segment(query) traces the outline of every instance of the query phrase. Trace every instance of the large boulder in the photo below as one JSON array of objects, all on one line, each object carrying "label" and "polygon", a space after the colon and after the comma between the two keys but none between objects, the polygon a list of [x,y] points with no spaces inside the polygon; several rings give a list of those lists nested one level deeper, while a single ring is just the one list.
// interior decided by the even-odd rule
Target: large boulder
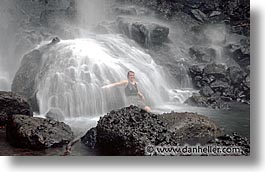
[{"label": "large boulder", "polygon": [[25,98],[17,94],[10,92],[6,92],[0,91],[0,126],[6,125],[8,117],[13,115],[15,114],[19,114],[29,116],[33,116],[33,114],[29,104]]},{"label": "large boulder", "polygon": [[192,113],[176,113],[174,112],[160,115],[149,113],[141,109],[134,106],[130,106],[122,109],[112,111],[103,117],[100,118],[96,127],[88,131],[85,136],[82,137],[82,142],[89,147],[98,150],[103,154],[107,155],[145,155],[145,147],[149,145],[175,145],[187,143],[195,138],[199,139],[204,138],[210,138],[221,134],[222,132],[216,125],[216,124],[206,117]]},{"label": "large boulder", "polygon": [[12,83],[11,89],[12,91],[21,95],[27,98],[34,111],[39,111],[36,98],[36,89],[37,85],[36,82],[36,78],[41,68],[42,60],[42,52],[39,50],[34,50],[24,56],[21,62],[21,64],[19,70],[17,71]]},{"label": "large boulder", "polygon": [[203,145],[203,139],[208,139],[208,138],[220,135],[222,133],[221,129],[217,127],[216,123],[208,118],[208,117],[194,113],[185,112],[181,113],[176,112],[172,112],[170,113],[165,113],[161,115],[158,116],[160,120],[164,122],[166,126],[169,131],[174,132],[174,137],[176,137],[181,138],[179,143],[182,144],[188,143],[194,140],[195,140],[202,143]]},{"label": "large boulder", "polygon": [[18,147],[36,149],[42,149],[61,146],[70,142],[74,137],[70,127],[64,123],[37,117],[30,117],[23,115],[14,115],[9,118],[6,130],[7,139],[13,146]]},{"label": "large boulder", "polygon": [[145,46],[153,45],[157,45],[161,44],[167,40],[169,32],[169,28],[168,27],[163,25],[142,20],[133,18],[129,18],[119,17],[117,20],[118,27],[120,32],[124,34],[138,43]]},{"label": "large boulder", "polygon": [[228,109],[230,107],[228,103],[226,101],[222,100],[221,96],[217,94],[214,94],[210,97],[206,97],[202,95],[194,94],[192,96],[187,99],[184,103],[193,106],[204,107],[216,109]]}]

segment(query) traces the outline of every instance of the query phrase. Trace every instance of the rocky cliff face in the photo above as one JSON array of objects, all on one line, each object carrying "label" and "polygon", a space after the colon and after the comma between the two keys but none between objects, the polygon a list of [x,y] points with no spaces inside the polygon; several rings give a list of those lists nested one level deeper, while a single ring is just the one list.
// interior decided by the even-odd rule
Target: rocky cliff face
[{"label": "rocky cliff face", "polygon": [[180,13],[184,13],[190,16],[194,19],[198,21],[199,24],[225,23],[230,25],[233,32],[235,32],[239,34],[243,34],[249,36],[250,26],[250,5],[249,0],[233,0],[229,1],[219,0],[166,0],[163,1],[159,0],[148,0],[150,1],[142,0],[117,0],[118,2],[125,3],[129,3],[136,4],[140,6],[145,6],[154,10],[165,18],[168,19],[172,19],[179,15]]}]

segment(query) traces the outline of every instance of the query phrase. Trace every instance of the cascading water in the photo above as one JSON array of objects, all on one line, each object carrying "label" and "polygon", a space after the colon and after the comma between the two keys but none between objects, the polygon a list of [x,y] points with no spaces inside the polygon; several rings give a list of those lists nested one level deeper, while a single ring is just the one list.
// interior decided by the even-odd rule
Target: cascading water
[{"label": "cascading water", "polygon": [[154,107],[163,104],[170,100],[170,95],[175,94],[171,90],[177,87],[169,76],[164,73],[162,68],[155,63],[150,55],[146,54],[137,44],[130,40],[119,35],[98,35],[85,39],[67,40],[59,42],[43,52],[43,62],[37,96],[41,114],[45,113],[51,108],[57,108],[61,109],[65,117],[79,117],[100,115],[114,109],[122,107],[126,105],[126,100],[124,92],[124,87],[103,89],[101,87],[105,85],[126,79],[127,72],[132,69],[136,74],[136,79],[139,83],[138,85],[139,89],[145,96],[148,104]]}]

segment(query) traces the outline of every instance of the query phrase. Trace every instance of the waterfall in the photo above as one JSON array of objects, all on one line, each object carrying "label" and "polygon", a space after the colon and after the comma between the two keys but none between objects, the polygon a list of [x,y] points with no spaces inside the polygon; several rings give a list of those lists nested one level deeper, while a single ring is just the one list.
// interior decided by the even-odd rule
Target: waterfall
[{"label": "waterfall", "polygon": [[154,62],[151,56],[146,53],[134,42],[118,34],[114,35],[111,34],[107,35],[99,35],[84,39],[66,40],[59,42],[48,49],[44,50],[42,67],[40,71],[37,97],[39,104],[41,114],[45,113],[51,108],[57,108],[61,109],[65,117],[71,117],[94,116],[108,112],[110,110],[122,107],[126,105],[126,98],[124,92],[124,87],[102,89],[101,87],[105,85],[126,79],[127,72],[131,70],[135,72],[139,89],[145,96],[147,100],[147,104],[153,107],[160,105],[168,101],[174,87],[173,79],[164,73],[162,68]]}]

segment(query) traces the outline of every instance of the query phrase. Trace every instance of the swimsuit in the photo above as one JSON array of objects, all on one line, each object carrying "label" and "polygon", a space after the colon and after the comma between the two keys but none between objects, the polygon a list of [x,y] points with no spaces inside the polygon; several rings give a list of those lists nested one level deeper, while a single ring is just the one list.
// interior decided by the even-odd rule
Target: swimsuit
[{"label": "swimsuit", "polygon": [[138,93],[138,89],[136,84],[137,83],[133,84],[130,82],[128,82],[127,86],[125,88],[125,94],[127,98],[127,104],[130,105],[134,105],[142,109],[144,109],[144,108],[146,105],[143,100],[139,97]]}]

